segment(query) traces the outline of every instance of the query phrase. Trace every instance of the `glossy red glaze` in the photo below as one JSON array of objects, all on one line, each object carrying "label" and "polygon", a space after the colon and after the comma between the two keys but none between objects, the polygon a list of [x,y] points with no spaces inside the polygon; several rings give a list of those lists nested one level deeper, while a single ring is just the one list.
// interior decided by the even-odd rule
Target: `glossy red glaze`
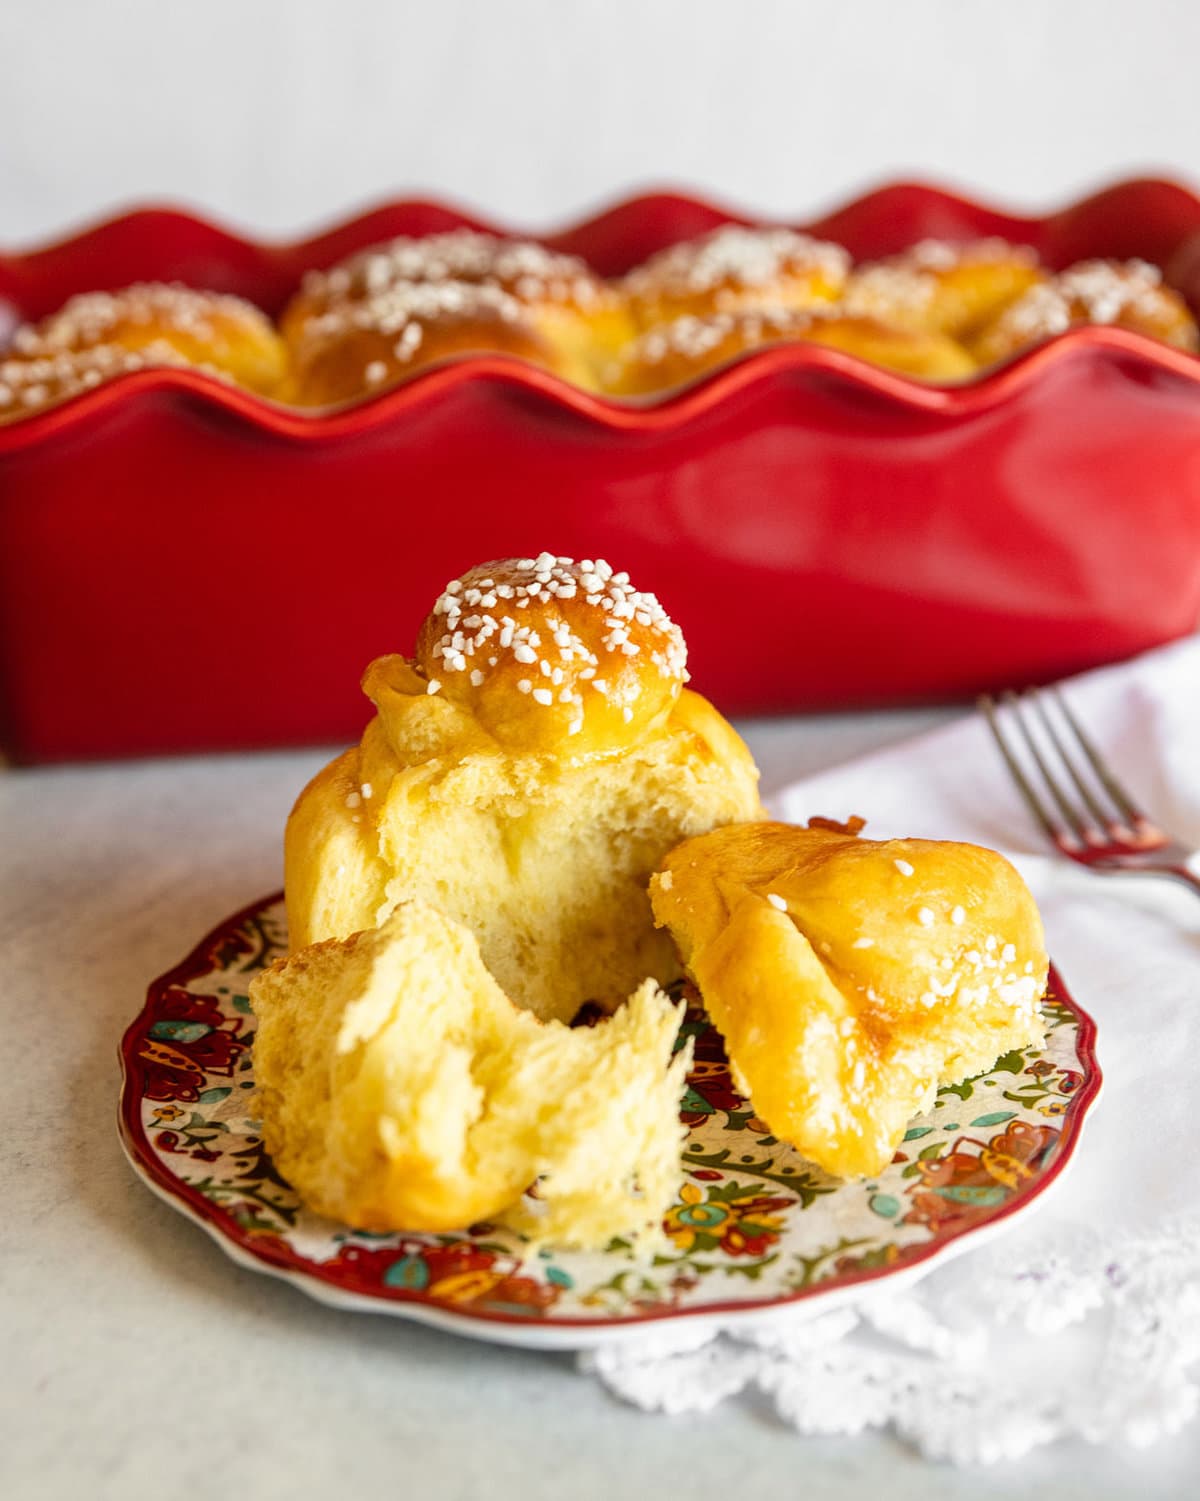
[{"label": "glossy red glaze", "polygon": [[[775,347],[748,356],[662,403],[638,409],[591,397],[521,363],[480,356],[439,367],[360,407],[324,418],[292,413],[188,371],[141,371],[0,432],[0,709],[5,749],[18,760],[58,759],[356,739],[367,713],[356,682],[371,656],[407,649],[442,583],[482,558],[541,550],[606,557],[660,597],[687,634],[696,686],[731,715],[941,698],[1056,676],[1138,651],[1191,630],[1200,614],[1200,360],[1139,337],[1099,327],[1072,333],[963,388],[932,390],[818,346]],[[171,276],[243,293],[277,309],[305,268],[387,236],[473,221],[432,204],[394,204],[300,246],[257,247],[187,216],[156,211],[127,217],[48,250],[0,260],[0,291],[35,316],[85,287]],[[1087,254],[1141,255],[1188,270],[1199,259],[1200,199],[1166,183],[1130,183],[1043,220],[1017,219],[920,186],[884,189],[811,226],[870,256],[926,236],[995,233],[1034,243],[1055,264]],[[628,203],[553,239],[615,272],[657,247],[734,216],[692,200],[661,195]]]}]

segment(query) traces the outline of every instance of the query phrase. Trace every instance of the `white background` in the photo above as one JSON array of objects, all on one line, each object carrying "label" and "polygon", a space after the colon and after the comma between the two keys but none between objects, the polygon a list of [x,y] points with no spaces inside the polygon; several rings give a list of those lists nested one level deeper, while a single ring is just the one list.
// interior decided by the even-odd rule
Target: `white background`
[{"label": "white background", "polygon": [[282,235],[317,226],[392,193],[426,189],[532,228],[548,228],[637,186],[673,184],[702,189],[765,216],[802,218],[890,175],[919,173],[978,190],[1007,204],[1040,208],[1133,170],[1200,176],[1199,0],[791,0],[423,0],[0,0],[0,245],[17,248],[136,200],[165,197],[207,209],[233,224]]}]

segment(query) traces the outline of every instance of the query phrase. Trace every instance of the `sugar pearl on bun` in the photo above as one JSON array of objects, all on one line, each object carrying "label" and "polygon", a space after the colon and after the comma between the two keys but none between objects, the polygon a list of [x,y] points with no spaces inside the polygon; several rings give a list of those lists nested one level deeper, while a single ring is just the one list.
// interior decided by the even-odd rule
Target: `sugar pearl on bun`
[{"label": "sugar pearl on bun", "polygon": [[957,338],[965,338],[1018,297],[1047,278],[1033,249],[993,237],[960,243],[926,239],[898,255],[856,267],[848,282],[843,299],[848,311],[882,320],[899,327],[941,333]]},{"label": "sugar pearl on bun", "polygon": [[758,309],[716,314],[706,318],[683,317],[650,330],[631,342],[606,371],[607,388],[613,395],[632,397],[651,395],[685,384],[747,352],[774,343],[812,343],[839,350],[923,381],[942,382],[963,380],[974,372],[974,361],[957,342],[936,332],[890,326],[876,319],[847,314],[838,305],[822,305],[808,310]]},{"label": "sugar pearl on bun", "polygon": [[147,345],[136,351],[113,345],[99,345],[93,348],[65,350],[33,358],[0,361],[0,423],[14,421],[60,403],[117,377],[137,371],[158,368],[197,368],[217,379],[227,381],[231,379],[225,372],[208,365],[194,366],[170,345],[160,341]]},{"label": "sugar pearl on bun", "polygon": [[1152,337],[1193,353],[1200,349],[1197,327],[1182,296],[1164,283],[1158,267],[1137,259],[1124,262],[1093,260],[1074,264],[1045,285],[1035,286],[982,329],[974,344],[974,352],[982,364],[1007,359],[1027,347],[1079,326],[1107,324]]},{"label": "sugar pearl on bun", "polygon": [[676,244],[653,256],[628,274],[623,285],[638,325],[644,329],[683,315],[700,316],[747,307],[804,307],[838,298],[850,268],[850,256],[841,246],[779,227],[755,228],[727,225],[705,236]]},{"label": "sugar pearl on bun", "polygon": [[[345,379],[314,397],[308,369],[314,347],[332,347],[365,348],[372,340],[354,329],[371,327],[398,306],[410,306],[422,321],[420,346],[412,356],[393,361],[388,349],[374,351],[372,378],[349,396],[363,395],[392,383],[444,353],[487,351],[516,354],[588,389],[595,386],[595,366],[633,334],[633,327],[623,299],[581,259],[530,241],[511,240],[463,229],[421,238],[404,237],[361,251],[327,270],[310,272],[283,314],[282,327],[301,364],[301,400],[344,400]],[[446,301],[437,303],[438,290],[445,290]]]},{"label": "sugar pearl on bun", "polygon": [[264,395],[277,395],[284,378],[286,358],[283,342],[265,314],[244,299],[172,283],[139,283],[114,291],[87,292],[71,298],[59,310],[36,325],[23,326],[14,333],[11,354],[16,359],[42,361],[95,349],[113,349],[144,355],[148,364],[184,363],[223,374],[240,385]]},{"label": "sugar pearl on bun", "polygon": [[451,281],[498,287],[527,306],[554,302],[588,309],[608,295],[603,283],[582,260],[530,241],[511,240],[463,229],[422,237],[401,237],[354,254],[329,269],[307,272],[300,291],[283,318],[285,328],[295,332],[306,321],[339,304],[366,301],[401,284]]}]

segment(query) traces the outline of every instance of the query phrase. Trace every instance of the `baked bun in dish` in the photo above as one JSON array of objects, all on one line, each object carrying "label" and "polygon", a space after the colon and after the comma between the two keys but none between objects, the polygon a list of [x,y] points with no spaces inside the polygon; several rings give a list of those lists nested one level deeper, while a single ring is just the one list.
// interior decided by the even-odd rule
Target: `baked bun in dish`
[{"label": "baked bun in dish", "polygon": [[981,329],[972,343],[973,352],[982,366],[1012,357],[1026,348],[1079,326],[1110,325],[1152,337],[1194,354],[1200,347],[1196,325],[1181,294],[1163,284],[1160,270],[1152,264],[1138,260],[1122,262],[1095,260],[1080,262],[1044,284],[1035,286]]},{"label": "baked bun in dish", "polygon": [[646,888],[648,878],[673,845],[721,824],[761,818],[756,769],[742,740],[708,702],[684,686],[686,654],[682,636],[657,600],[601,560],[574,560],[547,553],[480,565],[448,584],[419,632],[414,656],[385,656],[369,665],[363,688],[377,709],[359,744],[333,761],[304,789],[289,820],[285,841],[286,894],[292,945],[297,948],[378,925],[403,901],[423,900],[474,934],[488,969],[511,999],[545,1019],[571,1020],[585,1001],[617,1004],[648,976],[664,984],[680,974],[673,944],[653,923]]},{"label": "baked bun in dish", "polygon": [[1032,249],[996,238],[959,243],[925,239],[899,255],[856,267],[848,280],[843,299],[848,310],[894,325],[965,339],[1031,288],[1046,282],[1048,276]]},{"label": "baked bun in dish", "polygon": [[[385,311],[407,300],[420,316],[420,345],[410,323],[395,332],[412,347],[407,351],[372,348],[369,361],[383,361],[386,375],[375,366],[366,390],[386,385],[447,354],[473,351],[517,354],[590,388],[596,368],[631,336],[634,328],[622,297],[580,259],[537,244],[462,229],[421,238],[402,237],[357,253],[327,270],[309,272],[281,319],[284,334],[304,365],[316,323],[318,344],[348,325],[377,325]],[[445,299],[404,297],[405,289],[417,286],[483,287],[505,296],[477,298],[463,290]],[[488,309],[507,315],[507,321],[527,331],[527,342],[517,348],[487,314]],[[364,317],[364,309],[375,309],[375,317]]]},{"label": "baked bun in dish", "polygon": [[[98,359],[78,364],[83,373],[121,373],[119,354],[139,354],[147,365],[187,364],[218,374],[259,395],[279,395],[288,365],[283,340],[265,314],[244,299],[175,284],[140,283],[112,292],[92,292],[72,297],[59,311],[38,323],[21,327],[12,337],[11,360],[47,362],[95,351]],[[61,378],[65,395],[70,382],[65,364]]]},{"label": "baked bun in dish", "polygon": [[632,397],[653,395],[685,384],[747,352],[773,344],[799,342],[836,349],[919,380],[931,382],[956,382],[971,377],[977,366],[963,346],[941,333],[888,325],[873,318],[848,314],[832,305],[807,310],[758,309],[716,314],[703,318],[686,316],[648,331],[630,344],[606,371],[607,388],[612,395]]},{"label": "baked bun in dish", "polygon": [[720,829],[683,843],[669,854],[650,884],[655,919],[669,930],[727,1047],[735,1080],[774,1134],[833,1175],[876,1174],[890,1161],[912,1117],[932,1107],[937,1089],[983,1072],[1008,1051],[1041,1044],[1045,1027],[1038,1005],[1046,987],[1048,963],[1039,913],[1020,875],[1000,854],[968,844],[914,839],[874,841],[831,830],[762,822]]},{"label": "baked bun in dish", "polygon": [[366,301],[338,306],[308,321],[293,342],[290,399],[300,406],[323,407],[352,403],[382,392],[431,365],[453,357],[485,353],[515,357],[579,382],[583,373],[544,338],[517,300],[497,288],[454,282],[399,285]]},{"label": "baked bun in dish", "polygon": [[850,256],[841,246],[781,227],[749,228],[729,224],[699,238],[680,242],[654,255],[626,275],[622,287],[638,327],[644,330],[683,316],[701,317],[748,307],[803,308],[839,299],[850,269]]}]

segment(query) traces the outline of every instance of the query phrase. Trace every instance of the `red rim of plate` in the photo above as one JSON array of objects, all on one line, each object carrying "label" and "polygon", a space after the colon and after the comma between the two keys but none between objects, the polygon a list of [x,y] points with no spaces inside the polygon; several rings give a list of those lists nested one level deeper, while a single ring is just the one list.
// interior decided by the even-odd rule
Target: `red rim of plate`
[{"label": "red rim of plate", "polygon": [[124,1032],[119,1051],[122,1073],[118,1120],[123,1141],[135,1165],[174,1207],[237,1248],[243,1259],[261,1264],[263,1269],[351,1294],[361,1305],[380,1304],[378,1311],[400,1311],[391,1305],[406,1305],[434,1310],[444,1319],[467,1326],[483,1323],[526,1328],[598,1330],[685,1318],[760,1313],[769,1308],[788,1306],[907,1272],[937,1258],[962,1238],[988,1231],[1014,1213],[1023,1211],[1056,1181],[1073,1156],[1086,1115],[1101,1086],[1102,1076],[1095,1050],[1096,1023],[1071,996],[1052,964],[1049,983],[1057,1000],[1066,1005],[1077,1021],[1077,1055],[1085,1076],[1061,1118],[1058,1142],[1049,1165],[1027,1189],[1017,1194],[989,1218],[905,1249],[891,1265],[832,1277],[796,1292],[754,1299],[717,1301],[690,1308],[654,1310],[595,1319],[546,1315],[532,1321],[524,1316],[474,1309],[402,1288],[344,1289],[338,1276],[296,1254],[286,1243],[248,1233],[195,1189],[171,1173],[153,1150],[142,1121],[145,1073],[137,1048],[142,1022],[168,988],[181,986],[214,970],[209,955],[219,940],[283,897],[280,891],[240,909],[213,928],[180,963],[151,982],[143,1009]]}]

